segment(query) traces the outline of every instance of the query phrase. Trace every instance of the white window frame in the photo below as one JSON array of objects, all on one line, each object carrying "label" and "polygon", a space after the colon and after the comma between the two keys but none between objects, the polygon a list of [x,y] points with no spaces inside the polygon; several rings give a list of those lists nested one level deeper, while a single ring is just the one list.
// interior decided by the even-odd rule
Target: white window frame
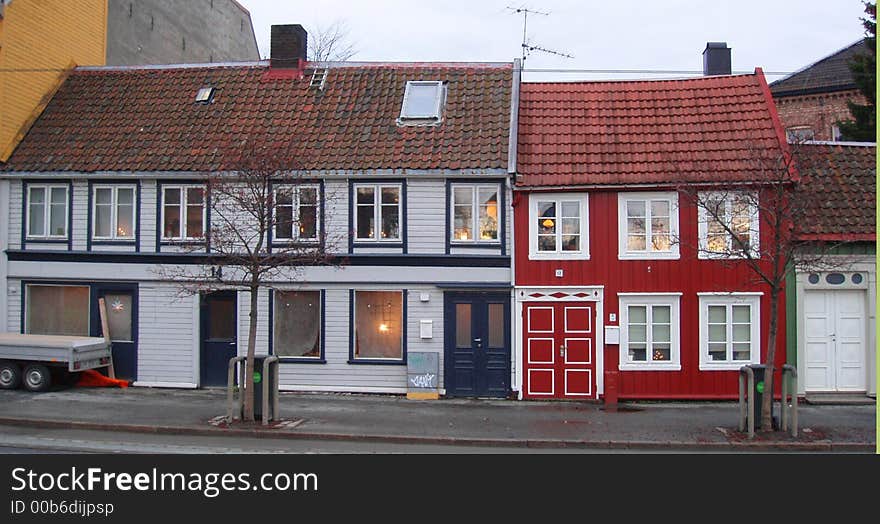
[{"label": "white window frame", "polygon": [[[761,319],[760,304],[763,293],[759,292],[745,293],[723,293],[711,292],[709,293],[698,293],[699,301],[699,369],[703,371],[735,371],[748,364],[759,364],[761,356]],[[751,314],[750,323],[750,358],[746,360],[737,360],[717,361],[711,360],[708,350],[708,306],[726,306],[729,313],[731,305],[749,305]],[[728,312],[727,319],[727,353],[732,357],[732,331],[731,316]]]},{"label": "white window frame", "polygon": [[[136,240],[137,218],[137,185],[102,184],[92,186],[92,239],[103,241],[123,241],[132,242]],[[118,189],[132,189],[132,229],[131,236],[126,237],[117,235],[118,227]],[[111,236],[99,236],[96,234],[97,224],[97,191],[101,189],[111,189]]]},{"label": "white window frame", "polygon": [[[280,184],[273,187],[273,200],[275,204],[275,215],[273,223],[273,241],[315,243],[319,241],[321,229],[321,212],[320,208],[321,196],[320,184],[299,184],[295,185],[285,184]],[[316,196],[315,206],[316,211],[315,237],[300,237],[298,228],[292,227],[293,237],[279,236],[277,228],[277,210],[280,205],[277,198],[278,191],[285,189],[292,191],[291,215],[294,220],[293,226],[299,225],[300,195],[301,189],[314,189]],[[288,207],[285,203],[283,207]]]},{"label": "white window frame", "polygon": [[[208,190],[206,184],[164,184],[160,186],[161,192],[159,196],[161,203],[160,207],[161,209],[159,226],[161,233],[161,241],[167,242],[204,241],[206,237],[207,229]],[[202,237],[190,237],[186,236],[187,225],[186,202],[186,194],[188,188],[199,188],[203,190],[202,219]],[[165,201],[165,195],[167,189],[179,189],[181,192],[181,200],[179,204],[180,212],[180,228],[178,232],[181,236],[165,237],[164,219],[166,206]]]},{"label": "white window frame", "polygon": [[[444,102],[446,89],[445,82],[438,80],[432,81],[407,81],[398,122],[404,123],[410,121],[437,121],[441,120],[442,107]],[[407,105],[410,94],[410,89],[414,86],[436,86],[436,91],[434,109],[433,114],[417,115],[407,114]]]},{"label": "white window frame", "polygon": [[724,199],[726,227],[731,229],[730,222],[732,215],[733,198],[740,195],[746,195],[749,202],[749,231],[750,247],[749,252],[752,258],[760,258],[760,232],[759,211],[757,203],[758,195],[753,192],[731,191],[729,192],[699,192],[698,197],[698,232],[699,238],[698,259],[715,259],[746,258],[745,253],[736,254],[732,252],[733,244],[730,234],[726,233],[727,246],[728,252],[717,253],[709,251],[708,246],[709,213],[705,208],[705,203],[714,198]]},{"label": "white window frame", "polygon": [[[25,214],[26,234],[26,240],[66,240],[69,238],[70,204],[70,188],[68,184],[27,184],[27,193]],[[65,193],[65,197],[64,201],[65,205],[64,213],[65,231],[64,235],[51,235],[51,193],[53,189],[63,189]],[[43,211],[44,215],[44,232],[40,235],[33,234],[30,230],[31,202],[31,193],[34,188],[44,189],[45,198]]]},{"label": "white window frame", "polygon": [[[404,195],[402,183],[357,183],[353,184],[352,197],[353,229],[354,243],[402,243],[405,224],[405,218],[403,215],[403,201]],[[381,190],[384,188],[394,188],[398,190],[398,236],[395,238],[381,238],[382,225],[381,218]],[[374,232],[374,238],[366,238],[358,237],[358,214],[357,189],[367,187],[373,188],[374,192],[373,208]]]},{"label": "white window frame", "polygon": [[[502,223],[503,210],[501,204],[501,184],[483,184],[455,183],[450,185],[449,217],[450,223],[450,243],[459,245],[490,244],[496,245],[501,243]],[[479,200],[479,192],[483,189],[489,189],[494,190],[496,195],[497,211],[497,238],[486,240],[480,238],[481,232],[479,221],[480,204]],[[470,189],[472,197],[471,204],[472,209],[471,222],[471,230],[473,234],[473,238],[469,240],[463,240],[455,238],[455,210],[456,206],[455,197],[455,191],[462,188]]]},{"label": "white window frame", "polygon": [[[619,192],[618,197],[618,235],[619,239],[618,254],[618,260],[648,260],[659,259],[676,260],[680,258],[679,249],[679,201],[677,192]],[[666,251],[650,251],[652,233],[651,222],[651,211],[650,201],[665,200],[669,204],[670,214],[669,234],[670,238],[670,249]],[[642,251],[629,251],[627,245],[628,230],[627,213],[627,203],[632,201],[644,201],[646,210],[645,228],[646,234],[646,249]]]},{"label": "white window frame", "polygon": [[[670,293],[618,293],[619,301],[618,309],[619,313],[620,342],[619,347],[619,370],[624,371],[681,371],[681,338],[680,301],[681,293]],[[670,306],[670,359],[666,361],[655,361],[649,360],[638,362],[629,360],[629,335],[628,331],[629,317],[629,306],[645,306],[647,310],[647,322],[648,328],[647,341],[650,352],[651,338],[651,307],[656,305],[663,306]]]},{"label": "white window frame", "polygon": [[[532,193],[529,198],[529,260],[548,260],[569,259],[590,260],[589,215],[589,193]],[[538,251],[538,203],[553,201],[559,213],[561,211],[563,202],[575,202],[579,203],[580,225],[579,234],[581,242],[579,251],[563,251],[561,248],[562,226],[556,227],[556,251]],[[559,221],[561,217],[557,216],[555,220]]]},{"label": "white window frame", "polygon": [[[355,289],[351,296],[351,316],[352,320],[351,333],[352,339],[351,356],[352,362],[401,362],[405,360],[407,352],[406,340],[404,336],[406,331],[406,327],[404,323],[406,318],[406,303],[404,299],[404,291],[399,289]],[[401,302],[400,323],[401,356],[396,358],[366,357],[356,355],[356,347],[358,323],[357,316],[357,297],[359,292],[372,292],[399,293]]]}]

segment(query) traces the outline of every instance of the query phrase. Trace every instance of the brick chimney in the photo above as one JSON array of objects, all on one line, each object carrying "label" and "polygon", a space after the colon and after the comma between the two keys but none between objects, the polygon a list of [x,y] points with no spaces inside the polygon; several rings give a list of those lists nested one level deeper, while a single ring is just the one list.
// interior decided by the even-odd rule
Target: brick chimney
[{"label": "brick chimney", "polygon": [[292,24],[288,25],[271,25],[271,34],[270,66],[274,69],[301,69],[301,62],[307,61],[307,46],[308,36],[306,31],[300,24]]},{"label": "brick chimney", "polygon": [[703,72],[704,76],[726,75],[730,75],[732,71],[731,62],[731,49],[727,47],[727,42],[708,42],[703,52]]}]

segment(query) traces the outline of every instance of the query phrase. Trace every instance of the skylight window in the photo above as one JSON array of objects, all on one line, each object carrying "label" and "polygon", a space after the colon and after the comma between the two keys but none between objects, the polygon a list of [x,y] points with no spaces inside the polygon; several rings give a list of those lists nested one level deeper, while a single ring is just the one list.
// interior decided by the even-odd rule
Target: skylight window
[{"label": "skylight window", "polygon": [[214,87],[204,87],[200,88],[196,96],[195,101],[198,103],[209,103],[212,101],[214,93]]},{"label": "skylight window", "polygon": [[436,122],[441,119],[441,112],[445,97],[445,87],[442,81],[408,81],[406,87],[399,121],[423,121]]}]

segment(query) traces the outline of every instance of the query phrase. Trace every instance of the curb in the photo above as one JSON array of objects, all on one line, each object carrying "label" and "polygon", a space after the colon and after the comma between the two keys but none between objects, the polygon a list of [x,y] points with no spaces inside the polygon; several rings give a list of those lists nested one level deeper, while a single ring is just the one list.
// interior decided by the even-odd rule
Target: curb
[{"label": "curb", "polygon": [[630,440],[591,440],[515,439],[460,437],[436,437],[407,435],[378,435],[334,433],[292,432],[275,432],[269,429],[247,428],[222,429],[187,426],[155,426],[132,424],[118,424],[40,419],[28,419],[0,417],[0,425],[47,428],[108,431],[149,434],[202,436],[226,436],[277,439],[320,440],[459,446],[505,447],[543,449],[610,449],[667,450],[737,451],[842,452],[876,453],[876,443],[856,442],[835,442],[828,440],[809,442],[784,442],[776,441],[748,442],[744,441],[722,442],[670,441],[665,442]]}]

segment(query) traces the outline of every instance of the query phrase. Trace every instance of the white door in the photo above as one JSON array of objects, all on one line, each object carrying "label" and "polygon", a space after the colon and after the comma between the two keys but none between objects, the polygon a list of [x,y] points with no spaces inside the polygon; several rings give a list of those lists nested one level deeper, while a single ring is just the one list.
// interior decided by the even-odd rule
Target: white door
[{"label": "white door", "polygon": [[804,298],[805,342],[805,369],[804,378],[806,391],[866,391],[865,346],[864,340],[865,330],[864,292],[857,290],[828,290],[826,291],[806,291]]}]

